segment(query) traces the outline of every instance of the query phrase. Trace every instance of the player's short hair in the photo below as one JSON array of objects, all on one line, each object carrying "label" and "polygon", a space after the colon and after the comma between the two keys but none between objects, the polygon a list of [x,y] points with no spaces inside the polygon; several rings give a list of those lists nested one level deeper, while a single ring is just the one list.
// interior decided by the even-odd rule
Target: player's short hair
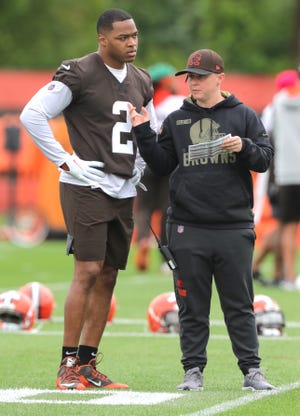
[{"label": "player's short hair", "polygon": [[132,16],[124,10],[112,8],[107,10],[102,14],[99,16],[96,27],[98,35],[102,31],[109,31],[113,30],[113,23],[116,22],[132,19]]}]

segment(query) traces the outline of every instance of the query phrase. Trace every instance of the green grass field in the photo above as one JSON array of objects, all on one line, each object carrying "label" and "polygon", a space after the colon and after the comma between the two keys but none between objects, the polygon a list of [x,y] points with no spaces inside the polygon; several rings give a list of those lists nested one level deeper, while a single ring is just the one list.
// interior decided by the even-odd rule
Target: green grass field
[{"label": "green grass field", "polygon": [[[152,268],[144,273],[137,272],[132,265],[133,248],[130,257],[127,271],[120,273],[115,292],[118,306],[114,323],[107,326],[100,348],[104,355],[100,369],[114,380],[127,383],[130,387],[129,392],[116,392],[89,390],[85,392],[60,392],[55,389],[55,379],[61,353],[63,305],[73,269],[73,258],[65,256],[65,241],[49,241],[35,248],[22,249],[5,242],[0,243],[1,292],[10,289],[17,289],[29,281],[38,281],[45,284],[52,290],[56,300],[53,320],[37,327],[36,333],[0,333],[0,366],[1,376],[0,399],[0,413],[6,416],[18,415],[43,416],[65,415],[154,416],[180,415],[187,416],[230,415],[291,416],[300,415],[300,323],[299,292],[285,292],[277,288],[266,288],[255,282],[255,293],[267,294],[278,302],[285,314],[287,325],[284,336],[280,338],[260,338],[260,354],[263,360],[262,367],[270,382],[279,387],[276,391],[255,393],[242,391],[242,375],[237,366],[224,325],[218,299],[214,290],[211,315],[211,335],[208,347],[208,364],[204,374],[204,390],[200,392],[178,392],[175,386],[182,381],[183,371],[181,367],[178,334],[151,334],[147,327],[146,315],[149,302],[160,293],[173,290],[171,276],[159,273],[157,249],[152,251]],[[271,274],[272,260],[270,256],[265,262],[262,270],[266,276]]]}]

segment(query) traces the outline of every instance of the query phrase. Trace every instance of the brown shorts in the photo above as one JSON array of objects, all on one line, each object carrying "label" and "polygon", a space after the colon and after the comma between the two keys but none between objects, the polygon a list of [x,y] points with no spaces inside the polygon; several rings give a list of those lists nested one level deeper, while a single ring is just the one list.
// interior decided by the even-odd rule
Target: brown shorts
[{"label": "brown shorts", "polygon": [[129,252],[134,223],[133,220],[133,206],[134,198],[116,199],[109,196],[100,190],[93,190],[88,187],[73,185],[64,183],[60,183],[60,195],[61,205],[70,241],[70,236],[73,236],[73,252],[77,260],[84,261],[99,261],[104,260],[106,264],[118,269],[125,269]]}]

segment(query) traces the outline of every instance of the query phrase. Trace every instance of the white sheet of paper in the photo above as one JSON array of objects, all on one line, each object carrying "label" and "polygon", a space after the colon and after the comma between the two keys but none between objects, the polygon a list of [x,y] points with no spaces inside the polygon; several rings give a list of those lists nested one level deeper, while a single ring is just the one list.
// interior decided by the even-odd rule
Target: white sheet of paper
[{"label": "white sheet of paper", "polygon": [[226,134],[228,135],[223,136],[218,139],[206,142],[198,143],[193,145],[189,145],[188,149],[189,157],[189,161],[194,160],[205,157],[212,157],[226,151],[221,148],[221,145],[225,139],[231,137],[231,134]]}]

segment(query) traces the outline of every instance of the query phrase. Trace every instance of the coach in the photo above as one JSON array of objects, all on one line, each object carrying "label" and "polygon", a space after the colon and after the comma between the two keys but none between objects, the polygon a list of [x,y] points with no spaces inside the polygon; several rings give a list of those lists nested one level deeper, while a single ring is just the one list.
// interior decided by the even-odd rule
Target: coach
[{"label": "coach", "polygon": [[141,154],[154,172],[160,175],[171,174],[169,192],[170,206],[168,210],[168,241],[178,266],[174,273],[174,283],[177,302],[179,307],[180,339],[182,354],[181,361],[185,372],[184,381],[177,388],[181,390],[200,390],[203,386],[203,371],[207,362],[207,345],[209,337],[209,318],[213,275],[215,281],[233,350],[244,377],[243,388],[253,390],[270,390],[274,387],[267,382],[260,370],[261,359],[258,354],[258,340],[253,309],[252,261],[255,237],[253,215],[253,191],[251,171],[262,172],[267,171],[273,156],[273,150],[263,126],[257,114],[231,94],[221,91],[221,85],[225,75],[223,59],[213,50],[203,49],[193,53],[188,59],[187,67],[175,75],[185,74],[191,95],[184,102],[181,108],[167,116],[157,140],[155,132],[150,129],[148,113],[144,108],[140,114],[130,105],[131,119]]}]

